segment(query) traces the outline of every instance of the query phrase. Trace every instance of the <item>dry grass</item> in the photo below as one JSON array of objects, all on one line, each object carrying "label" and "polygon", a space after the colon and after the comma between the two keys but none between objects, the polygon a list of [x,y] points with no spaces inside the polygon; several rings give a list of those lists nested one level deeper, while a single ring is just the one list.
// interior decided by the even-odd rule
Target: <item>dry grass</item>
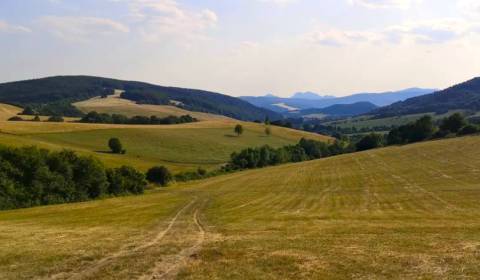
[{"label": "dry grass", "polygon": [[0,103],[0,121],[5,121],[12,117],[17,115],[24,110],[22,108],[11,105],[5,104]]},{"label": "dry grass", "polygon": [[135,102],[125,99],[120,98],[121,91],[116,91],[116,93],[105,98],[96,97],[85,101],[72,104],[82,111],[86,113],[93,111],[101,113],[118,114],[123,114],[131,117],[137,115],[150,116],[155,115],[159,117],[164,117],[172,115],[175,116],[190,115],[200,120],[216,120],[229,119],[223,116],[205,113],[188,111],[174,106],[160,105],[152,105],[136,104]]},{"label": "dry grass", "polygon": [[[4,212],[0,213],[0,248],[0,278],[19,279],[53,276],[92,279],[143,279],[155,275],[167,278],[194,279],[474,279],[480,278],[480,151],[476,148],[480,143],[478,136],[423,143],[402,147],[395,147],[313,161],[233,174],[176,186],[142,196]],[[83,273],[106,259],[109,263],[90,273]]]}]

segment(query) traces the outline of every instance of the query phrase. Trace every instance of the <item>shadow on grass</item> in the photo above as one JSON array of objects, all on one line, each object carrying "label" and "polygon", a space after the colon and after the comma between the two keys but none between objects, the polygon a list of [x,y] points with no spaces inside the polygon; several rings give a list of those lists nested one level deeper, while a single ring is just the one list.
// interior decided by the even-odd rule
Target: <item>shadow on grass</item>
[{"label": "shadow on grass", "polygon": [[225,134],[224,136],[226,137],[233,138],[237,138],[240,136],[229,134]]}]

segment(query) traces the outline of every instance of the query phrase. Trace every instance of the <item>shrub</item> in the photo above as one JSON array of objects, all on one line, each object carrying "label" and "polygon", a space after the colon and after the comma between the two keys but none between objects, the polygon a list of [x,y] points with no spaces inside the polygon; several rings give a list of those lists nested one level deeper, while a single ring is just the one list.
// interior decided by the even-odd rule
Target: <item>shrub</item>
[{"label": "shrub", "polygon": [[444,119],[441,124],[440,127],[441,130],[446,130],[455,133],[459,132],[462,127],[466,125],[466,121],[462,114],[458,113],[456,113]]},{"label": "shrub", "polygon": [[147,175],[146,177],[149,182],[155,183],[160,185],[163,186],[167,185],[172,179],[172,176],[170,172],[166,167],[162,166],[156,166],[158,167],[153,167],[147,171]]},{"label": "shrub", "polygon": [[367,135],[360,140],[356,145],[356,146],[357,151],[362,151],[377,148],[382,146],[383,140],[383,136],[379,134],[374,133],[370,133],[372,134]]},{"label": "shrub", "polygon": [[10,118],[9,117],[8,121],[24,121],[23,118],[22,118],[18,116],[14,116]]},{"label": "shrub", "polygon": [[119,168],[111,169],[107,170],[107,176],[109,184],[109,188],[108,189],[109,193],[116,195],[125,194],[142,194],[146,187],[147,183],[145,179],[145,175],[139,172],[135,169],[131,167],[127,166],[123,166]]},{"label": "shrub", "polygon": [[268,125],[265,129],[265,134],[268,136],[272,135],[271,134],[271,129]]},{"label": "shrub", "polygon": [[40,115],[35,115],[35,116],[32,121],[36,122],[40,122],[41,120],[39,116]]},{"label": "shrub", "polygon": [[119,154],[125,154],[126,151],[123,149],[123,145],[122,144],[118,138],[111,138],[110,140],[109,138],[108,145],[110,149],[111,149],[112,153]]},{"label": "shrub", "polygon": [[50,122],[64,122],[64,120],[62,116],[56,115],[54,116],[49,117],[47,121]]},{"label": "shrub", "polygon": [[479,132],[479,130],[477,126],[473,125],[469,124],[471,125],[467,125],[461,129],[458,133],[458,135],[465,135],[474,134]]},{"label": "shrub", "polygon": [[24,115],[35,115],[36,113],[30,106],[26,106],[28,107],[25,107],[23,111],[19,114]]}]

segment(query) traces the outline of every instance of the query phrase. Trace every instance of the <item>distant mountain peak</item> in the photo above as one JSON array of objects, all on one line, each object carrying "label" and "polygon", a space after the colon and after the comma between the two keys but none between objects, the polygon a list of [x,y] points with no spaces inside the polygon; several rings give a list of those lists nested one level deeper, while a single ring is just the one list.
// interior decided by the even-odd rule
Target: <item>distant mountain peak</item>
[{"label": "distant mountain peak", "polygon": [[318,100],[322,99],[335,98],[334,96],[329,96],[327,95],[323,96],[316,93],[307,91],[308,92],[298,92],[294,94],[291,98],[301,99]]}]

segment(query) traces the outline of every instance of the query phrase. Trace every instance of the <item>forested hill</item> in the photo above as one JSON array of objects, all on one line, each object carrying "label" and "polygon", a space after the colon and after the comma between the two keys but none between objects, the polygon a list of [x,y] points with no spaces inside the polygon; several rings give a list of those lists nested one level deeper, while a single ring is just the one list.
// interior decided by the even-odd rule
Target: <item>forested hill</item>
[{"label": "forested hill", "polygon": [[70,104],[97,96],[112,94],[115,89],[125,90],[123,97],[140,103],[144,103],[161,105],[173,103],[177,106],[189,110],[223,115],[242,120],[262,120],[268,117],[273,120],[282,118],[280,114],[261,108],[256,107],[247,102],[240,99],[217,93],[199,90],[160,86],[136,81],[125,81],[100,77],[84,76],[58,76],[46,78],[6,83],[0,84],[0,102],[24,107],[29,106],[41,114],[52,115],[78,116],[82,113]]},{"label": "forested hill", "polygon": [[418,97],[408,99],[402,102],[395,103],[389,106],[383,107],[373,111],[372,114],[378,117],[387,117],[411,114],[432,112],[443,113],[451,110],[466,109],[464,110],[480,111],[480,77],[478,77],[473,79],[438,92]]}]

